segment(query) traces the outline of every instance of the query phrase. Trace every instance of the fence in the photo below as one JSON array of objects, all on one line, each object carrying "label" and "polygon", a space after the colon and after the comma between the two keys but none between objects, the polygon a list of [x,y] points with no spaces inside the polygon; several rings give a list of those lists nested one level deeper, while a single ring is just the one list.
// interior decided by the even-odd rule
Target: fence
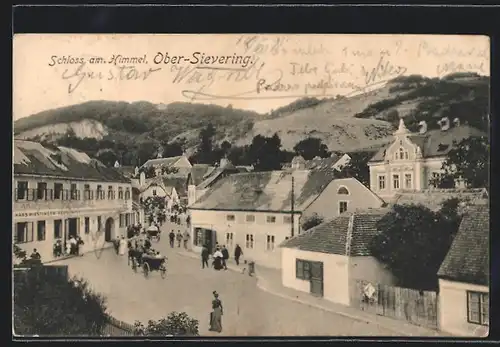
[{"label": "fence", "polygon": [[31,275],[35,274],[39,279],[41,275],[42,276],[60,276],[66,279],[69,278],[67,265],[55,265],[31,266],[30,260],[28,260],[25,265],[19,265],[14,267],[13,276],[13,280],[16,281],[26,280],[29,272]]},{"label": "fence", "polygon": [[438,308],[437,293],[432,291],[421,291],[413,289],[390,286],[378,284],[373,284],[366,281],[358,280],[356,283],[356,297],[351,300],[353,306],[359,309],[380,315],[406,321],[412,324],[438,330]]},{"label": "fence", "polygon": [[134,327],[130,324],[120,321],[108,315],[108,322],[104,328],[102,334],[104,336],[112,337],[123,336],[134,336]]}]

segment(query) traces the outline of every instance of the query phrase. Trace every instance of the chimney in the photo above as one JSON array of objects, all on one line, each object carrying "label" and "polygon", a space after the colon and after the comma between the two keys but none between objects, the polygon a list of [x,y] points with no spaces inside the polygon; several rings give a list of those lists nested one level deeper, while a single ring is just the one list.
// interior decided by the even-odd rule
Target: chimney
[{"label": "chimney", "polygon": [[225,166],[229,165],[229,160],[226,158],[224,157],[220,159],[220,163],[219,166],[220,168],[224,168]]},{"label": "chimney", "polygon": [[141,171],[139,178],[139,182],[140,186],[144,186],[145,185],[145,181],[146,177],[144,170],[142,173]]},{"label": "chimney", "polygon": [[427,125],[426,121],[422,121],[417,124],[420,126],[419,133],[421,134],[425,134],[427,131]]},{"label": "chimney", "polygon": [[448,117],[444,117],[437,123],[440,125],[441,129],[441,131],[447,131],[450,127],[450,122]]},{"label": "chimney", "polygon": [[460,125],[460,119],[458,118],[454,118],[453,123],[454,127],[459,127]]}]

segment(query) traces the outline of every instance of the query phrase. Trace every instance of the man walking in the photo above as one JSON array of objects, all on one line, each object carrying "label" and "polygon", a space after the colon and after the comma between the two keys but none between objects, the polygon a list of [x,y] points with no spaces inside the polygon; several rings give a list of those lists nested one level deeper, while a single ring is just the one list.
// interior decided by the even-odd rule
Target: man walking
[{"label": "man walking", "polygon": [[171,230],[171,232],[169,234],[169,239],[171,248],[174,248],[175,236],[175,234],[173,230]]},{"label": "man walking", "polygon": [[188,243],[190,235],[189,234],[188,230],[185,230],[183,234],[183,243],[184,249],[188,250]]},{"label": "man walking", "polygon": [[242,254],[243,256],[243,253],[241,247],[237,244],[235,248],[235,252],[234,255],[236,264],[239,265],[239,260],[241,256]]},{"label": "man walking", "polygon": [[181,233],[179,229],[178,232],[176,236],[178,244],[178,248],[182,247],[181,246],[181,242],[183,238],[182,234]]},{"label": "man walking", "polygon": [[209,255],[209,251],[206,245],[203,245],[201,254],[202,260],[202,269],[206,268],[205,267],[206,265],[207,269],[209,267],[208,263]]},{"label": "man walking", "polygon": [[221,252],[223,256],[222,258],[224,269],[227,270],[227,261],[229,258],[229,253],[226,247],[223,244]]}]

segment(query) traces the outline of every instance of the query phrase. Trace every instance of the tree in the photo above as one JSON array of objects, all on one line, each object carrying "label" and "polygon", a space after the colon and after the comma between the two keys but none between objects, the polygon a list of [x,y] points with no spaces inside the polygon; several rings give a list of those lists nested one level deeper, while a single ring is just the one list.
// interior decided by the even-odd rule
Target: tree
[{"label": "tree", "polygon": [[276,132],[272,137],[267,137],[260,135],[254,137],[250,146],[249,146],[247,154],[250,162],[254,167],[256,171],[261,171],[280,170],[283,159],[283,154],[281,150],[281,140]]},{"label": "tree", "polygon": [[14,302],[14,330],[17,335],[62,336],[72,335],[77,336],[100,336],[108,320],[106,312],[105,298],[91,290],[87,282],[83,279],[76,277],[69,281],[66,277],[52,271],[42,271],[45,266],[41,265],[24,271],[15,277],[13,282]]},{"label": "tree", "polygon": [[206,127],[201,130],[199,136],[200,143],[196,152],[193,159],[198,163],[205,164],[213,164],[214,160],[213,156],[213,152],[214,148],[213,143],[214,137],[216,133],[214,126],[210,122]]},{"label": "tree", "polygon": [[348,164],[343,167],[338,175],[338,178],[347,178],[351,177],[355,178],[363,184],[368,187],[370,186],[370,173],[368,165],[369,160],[373,157],[373,152],[356,152],[354,153],[350,153],[349,155],[351,159]]},{"label": "tree", "polygon": [[97,153],[96,159],[97,159],[107,166],[110,167],[114,166],[115,162],[119,159],[116,153],[111,149],[107,148],[102,150]]},{"label": "tree", "polygon": [[298,142],[293,148],[296,153],[301,156],[306,160],[310,160],[317,156],[324,158],[328,157],[330,154],[327,146],[323,143],[321,139],[317,138],[310,137],[305,139]]},{"label": "tree", "polygon": [[324,218],[315,213],[314,214],[306,218],[303,222],[301,227],[303,232],[310,229],[324,222]]},{"label": "tree", "polygon": [[377,228],[380,232],[372,240],[369,246],[372,255],[388,267],[397,279],[399,286],[425,290],[435,290],[437,286],[437,272],[446,254],[457,231],[460,220],[457,210],[458,205],[457,201],[451,200],[444,203],[437,213],[421,205],[395,205],[391,211],[381,218],[377,224]]},{"label": "tree", "polygon": [[199,336],[199,321],[190,317],[184,312],[171,312],[168,316],[157,321],[149,320],[147,326],[145,326],[139,321],[135,322],[135,328],[134,335],[139,336]]},{"label": "tree", "polygon": [[462,179],[470,188],[489,188],[489,139],[485,136],[480,137],[471,137],[463,140],[450,150],[442,167],[445,173],[436,185],[447,185],[446,180],[450,181],[450,179],[457,180]]},{"label": "tree", "polygon": [[166,158],[178,156],[181,156],[184,152],[183,144],[180,142],[176,141],[171,143],[166,143],[162,145],[163,149],[162,157]]}]

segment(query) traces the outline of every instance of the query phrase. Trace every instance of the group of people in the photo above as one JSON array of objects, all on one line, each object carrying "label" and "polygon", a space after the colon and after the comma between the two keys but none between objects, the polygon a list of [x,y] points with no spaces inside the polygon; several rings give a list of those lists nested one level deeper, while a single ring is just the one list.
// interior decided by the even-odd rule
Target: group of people
[{"label": "group of people", "polygon": [[172,230],[169,234],[169,240],[171,248],[175,248],[175,242],[177,239],[177,247],[180,248],[181,246],[181,242],[183,243],[183,247],[188,250],[188,243],[190,236],[190,235],[187,229],[182,234],[179,229],[175,235],[174,230]]},{"label": "group of people", "polygon": [[65,242],[65,248],[61,239],[57,239],[53,247],[53,257],[60,257],[64,255],[76,255],[74,256],[80,255],[80,248],[84,243],[80,236],[72,236]]},{"label": "group of people", "polygon": [[[230,258],[228,250],[225,245],[220,246],[217,244],[215,248],[215,251],[212,256],[213,260],[212,263],[212,267],[216,270],[220,270],[222,269],[227,270],[227,262]],[[209,249],[207,245],[203,245],[201,253],[202,263],[202,268],[209,267],[208,262],[210,255]],[[243,254],[241,247],[237,244],[234,251],[234,258],[237,265],[239,265],[240,258]]]}]

